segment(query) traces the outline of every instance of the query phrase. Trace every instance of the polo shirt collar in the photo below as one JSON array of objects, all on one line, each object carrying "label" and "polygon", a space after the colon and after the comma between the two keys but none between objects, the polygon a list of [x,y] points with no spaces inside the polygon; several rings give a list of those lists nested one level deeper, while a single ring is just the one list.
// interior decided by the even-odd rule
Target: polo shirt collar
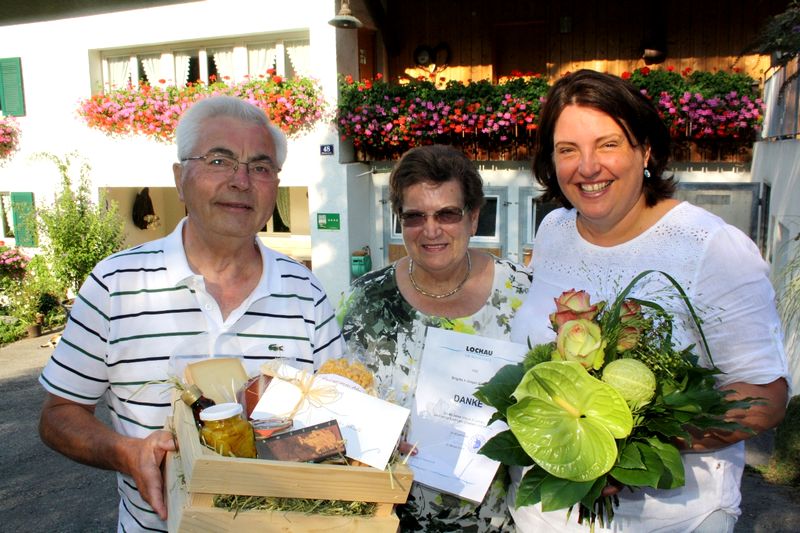
[{"label": "polo shirt collar", "polygon": [[[163,241],[164,258],[167,270],[166,274],[169,282],[173,287],[194,278],[203,277],[193,272],[189,266],[186,256],[182,238],[182,231],[187,219],[184,217],[177,225],[173,232],[166,236]],[[281,293],[281,266],[278,260],[280,255],[266,246],[256,236],[255,240],[262,258],[262,273],[258,284],[248,299],[252,300],[272,294]]]},{"label": "polo shirt collar", "polygon": [[182,239],[182,233],[187,219],[184,217],[177,225],[173,232],[166,236],[163,240],[163,250],[166,269],[166,274],[168,281],[172,286],[176,286],[196,276],[189,266],[186,257]]}]

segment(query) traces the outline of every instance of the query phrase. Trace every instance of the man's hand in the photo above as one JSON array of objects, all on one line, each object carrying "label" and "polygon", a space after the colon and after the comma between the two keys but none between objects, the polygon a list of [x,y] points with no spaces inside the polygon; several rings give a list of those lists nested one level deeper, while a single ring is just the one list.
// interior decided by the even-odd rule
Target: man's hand
[{"label": "man's hand", "polygon": [[163,430],[155,431],[144,439],[123,436],[104,424],[94,416],[94,406],[81,404],[48,393],[42,409],[39,428],[42,441],[53,449],[80,463],[109,470],[113,470],[132,476],[143,499],[148,502],[162,519],[166,519],[167,512],[164,500],[162,474],[161,468],[167,452],[178,450],[172,434]]},{"label": "man's hand", "polygon": [[163,475],[162,468],[167,452],[176,451],[177,447],[172,434],[167,431],[161,430],[153,433],[144,439],[129,439],[128,449],[129,453],[127,460],[127,473],[133,477],[143,499],[149,503],[162,520],[167,520],[167,510],[164,496]]}]

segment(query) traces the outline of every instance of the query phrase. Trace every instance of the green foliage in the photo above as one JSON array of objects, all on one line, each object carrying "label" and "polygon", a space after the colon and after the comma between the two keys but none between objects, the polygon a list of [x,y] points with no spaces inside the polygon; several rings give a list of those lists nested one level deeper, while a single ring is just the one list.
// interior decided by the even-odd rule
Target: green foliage
[{"label": "green foliage", "polygon": [[523,362],[524,367],[526,371],[532,368],[538,364],[552,359],[553,347],[548,344],[537,344],[529,349]]},{"label": "green foliage", "polygon": [[785,418],[775,431],[774,451],[764,475],[768,482],[796,486],[800,486],[800,396],[794,396],[788,404]]},{"label": "green foliage", "polygon": [[45,258],[39,254],[30,260],[23,278],[7,286],[6,293],[9,299],[10,315],[18,319],[22,327],[38,323],[47,326],[63,321],[63,314],[60,307],[60,300],[59,295],[64,293],[64,286],[57,281],[50,271]]},{"label": "green foliage", "polygon": [[785,66],[800,53],[800,1],[792,0],[788,5],[786,10],[776,15],[769,20],[760,31],[756,40],[745,49],[744,53],[774,54],[778,65]]},{"label": "green foliage", "polygon": [[106,201],[102,191],[98,205],[92,201],[89,178],[90,166],[84,161],[80,161],[78,188],[74,190],[70,174],[79,156],[73,151],[62,158],[49,153],[41,153],[40,157],[50,161],[56,165],[61,175],[61,187],[52,206],[38,209],[39,228],[45,235],[43,248],[56,278],[66,287],[76,292],[100,260],[122,249],[124,242],[124,222],[118,214],[116,203]]},{"label": "green foliage", "polygon": [[675,97],[679,97],[685,93],[700,94],[705,99],[721,97],[732,92],[736,92],[738,96],[746,96],[751,99],[757,99],[760,95],[757,81],[750,76],[735,69],[731,71],[692,71],[689,67],[680,72],[669,66],[661,69],[652,69],[648,67],[642,67],[635,70],[631,73],[623,73],[622,77],[629,80],[633,85],[643,90],[657,102],[663,91]]},{"label": "green foliage", "polygon": [[755,99],[760,97],[760,93],[757,81],[745,73],[735,71],[731,72],[721,71],[712,72],[702,71],[692,71],[687,77],[688,91],[694,94],[698,93],[707,99],[735,92],[738,96],[746,96],[751,99]]},{"label": "green foliage", "polygon": [[[800,0],[792,0],[784,11],[769,19],[759,32],[756,40],[747,45],[737,60],[747,54],[768,54],[772,56],[772,65],[780,67],[786,67],[800,55]],[[793,71],[789,71],[780,88],[780,93],[800,75],[800,71],[796,67]]]},{"label": "green foliage", "polygon": [[26,334],[26,328],[27,326],[18,321],[0,321],[0,346],[4,346],[23,338]]},{"label": "green foliage", "polygon": [[689,90],[689,88],[686,78],[680,73],[671,68],[659,69],[652,69],[648,67],[643,67],[635,70],[628,75],[624,72],[622,77],[630,82],[641,90],[646,91],[646,94],[657,101],[662,92],[666,92],[670,94],[681,95]]}]

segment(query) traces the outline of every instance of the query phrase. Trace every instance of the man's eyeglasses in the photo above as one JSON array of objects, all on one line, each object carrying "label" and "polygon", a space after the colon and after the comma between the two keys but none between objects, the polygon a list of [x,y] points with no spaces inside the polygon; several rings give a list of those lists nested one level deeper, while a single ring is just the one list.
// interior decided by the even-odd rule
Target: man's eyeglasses
[{"label": "man's eyeglasses", "polygon": [[424,225],[427,217],[431,216],[435,219],[437,223],[445,225],[455,224],[461,221],[466,211],[461,208],[448,207],[439,210],[431,214],[424,213],[419,211],[409,211],[400,213],[399,216],[403,227],[409,228],[420,227]]},{"label": "man's eyeglasses", "polygon": [[266,157],[250,161],[240,161],[230,156],[214,153],[204,155],[189,157],[181,160],[181,162],[190,161],[202,161],[205,171],[212,175],[224,178],[232,177],[238,169],[240,165],[245,165],[247,169],[249,176],[254,179],[264,181],[276,180],[279,169],[272,160]]}]

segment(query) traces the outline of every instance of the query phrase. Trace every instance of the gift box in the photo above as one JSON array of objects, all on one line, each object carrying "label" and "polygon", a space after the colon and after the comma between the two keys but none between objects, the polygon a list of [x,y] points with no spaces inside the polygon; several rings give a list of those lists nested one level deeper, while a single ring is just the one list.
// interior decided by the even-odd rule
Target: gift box
[{"label": "gift box", "polygon": [[[394,513],[394,505],[405,503],[414,477],[408,467],[397,463],[384,471],[366,466],[351,466],[223,457],[202,445],[190,408],[178,400],[170,422],[179,446],[179,452],[167,455],[165,479],[169,517],[167,529],[171,532],[219,532],[280,531],[305,532],[335,529],[344,531],[397,532],[399,522]],[[236,512],[213,506],[213,497],[217,494],[373,502],[378,504],[374,516],[326,516],[302,513],[249,510]]]}]

